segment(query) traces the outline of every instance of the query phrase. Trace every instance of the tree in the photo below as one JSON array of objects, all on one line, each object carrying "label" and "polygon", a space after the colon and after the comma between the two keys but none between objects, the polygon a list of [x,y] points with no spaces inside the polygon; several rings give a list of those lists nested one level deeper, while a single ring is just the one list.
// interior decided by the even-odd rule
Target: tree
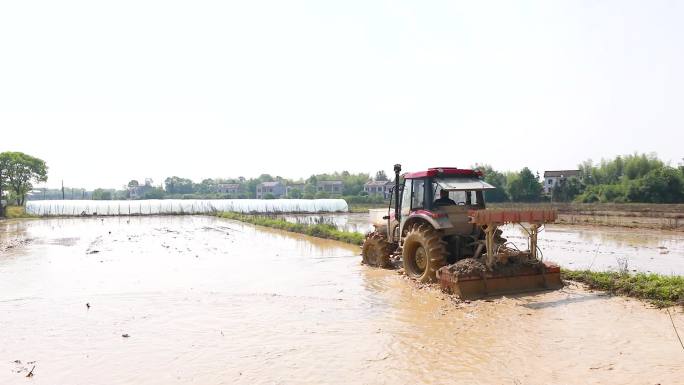
[{"label": "tree", "polygon": [[552,191],[552,201],[557,202],[567,202],[571,201],[582,192],[583,186],[579,180],[574,177],[568,178],[560,179],[558,184],[555,185]]},{"label": "tree", "polygon": [[143,199],[163,199],[164,197],[165,192],[162,188],[158,187],[153,187],[146,191],[143,196]]},{"label": "tree", "polygon": [[170,194],[190,194],[195,192],[194,184],[190,179],[174,176],[166,178],[164,183],[166,192]]},{"label": "tree", "polygon": [[524,167],[518,174],[514,174],[513,178],[508,182],[508,193],[513,201],[526,202],[535,202],[541,200],[542,186],[538,180],[528,167]]},{"label": "tree", "polygon": [[288,195],[289,197],[294,199],[298,199],[302,198],[302,192],[298,189],[295,188],[290,190]]},{"label": "tree", "polygon": [[17,205],[23,206],[26,195],[33,187],[33,183],[42,182],[47,181],[47,170],[48,168],[43,160],[20,152],[6,152],[1,154],[3,173],[1,179],[5,179],[0,184],[6,184],[15,197]]},{"label": "tree", "polygon": [[272,182],[276,180],[269,174],[261,174],[258,179],[259,179],[260,182]]},{"label": "tree", "polygon": [[651,170],[642,178],[630,184],[627,194],[629,200],[635,202],[662,203],[679,203],[684,202],[684,182],[680,176],[678,170],[670,167],[663,167],[665,168]]},{"label": "tree", "polygon": [[509,200],[508,194],[506,192],[507,178],[503,173],[496,171],[489,165],[475,165],[474,168],[482,172],[484,176],[484,181],[496,187],[496,189],[485,191],[486,202],[504,202]]},{"label": "tree", "polygon": [[343,183],[343,195],[358,195],[358,193],[364,190],[364,186],[370,179],[370,175],[365,173],[361,173],[357,174],[354,174],[342,179]]},{"label": "tree", "polygon": [[375,180],[378,181],[387,181],[388,179],[388,178],[384,170],[380,170],[376,172]]},{"label": "tree", "polygon": [[4,207],[1,202],[6,188],[7,182],[6,177],[7,179],[7,170],[9,166],[9,162],[10,156],[6,153],[0,153],[0,217],[5,217],[4,211]]},{"label": "tree", "polygon": [[112,191],[99,188],[93,191],[92,195],[92,199],[95,200],[111,200],[112,198]]},{"label": "tree", "polygon": [[139,182],[136,180],[132,180],[128,182],[127,187],[130,188],[139,187]]},{"label": "tree", "polygon": [[217,185],[218,183],[212,179],[205,179],[198,185],[197,186],[197,191],[203,194],[207,194],[216,192]]}]

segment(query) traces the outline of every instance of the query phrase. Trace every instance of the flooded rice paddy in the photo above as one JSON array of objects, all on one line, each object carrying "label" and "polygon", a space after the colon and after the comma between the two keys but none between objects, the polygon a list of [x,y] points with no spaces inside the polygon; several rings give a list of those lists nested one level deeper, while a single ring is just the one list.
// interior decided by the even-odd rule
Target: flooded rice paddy
[{"label": "flooded rice paddy", "polygon": [[[684,233],[651,229],[636,229],[620,227],[569,225],[562,225],[547,225],[539,235],[539,245],[543,252],[545,258],[561,264],[561,266],[572,269],[589,269],[597,271],[616,270],[626,265],[629,270],[635,272],[650,272],[664,274],[684,275]],[[372,229],[368,214],[358,213],[342,214],[292,215],[280,216],[292,222],[313,223],[329,223],[347,231],[365,233]],[[503,236],[520,248],[527,248],[527,234],[518,226],[503,226]]]},{"label": "flooded rice paddy", "polygon": [[[559,291],[462,303],[431,288],[419,288],[395,272],[361,266],[358,247],[269,230],[218,218],[194,216],[162,217],[59,219],[0,222],[0,243],[11,246],[0,251],[0,384],[490,384],[682,384],[684,355],[666,310],[651,309],[641,301],[605,296],[572,286]],[[670,309],[677,329],[684,330],[684,316],[679,309]]]}]

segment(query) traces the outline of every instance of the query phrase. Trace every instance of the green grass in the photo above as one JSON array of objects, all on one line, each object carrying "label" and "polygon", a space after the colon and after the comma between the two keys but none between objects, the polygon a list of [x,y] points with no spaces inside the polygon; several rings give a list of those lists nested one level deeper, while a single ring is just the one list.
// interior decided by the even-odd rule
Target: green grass
[{"label": "green grass", "polygon": [[568,280],[580,282],[588,285],[590,288],[602,290],[612,294],[624,295],[649,300],[657,306],[662,307],[671,306],[676,304],[684,305],[684,276],[668,276],[656,274],[648,274],[644,273],[632,274],[616,272],[597,272],[585,270],[575,271],[562,269],[562,277]]},{"label": "green grass", "polygon": [[348,203],[348,206],[349,212],[354,213],[367,213],[369,209],[387,209],[389,204],[385,203],[378,203],[380,204],[372,203],[366,203],[358,204]]},{"label": "green grass", "polygon": [[342,231],[330,224],[301,224],[288,222],[283,219],[266,218],[252,215],[248,215],[230,212],[222,212],[217,214],[219,217],[248,223],[260,226],[268,227],[315,237],[335,240],[356,245],[361,245],[365,238],[362,234],[353,232]]},{"label": "green grass", "polygon": [[7,219],[22,218],[31,218],[36,217],[25,212],[25,208],[22,206],[7,206],[5,209],[5,215]]}]

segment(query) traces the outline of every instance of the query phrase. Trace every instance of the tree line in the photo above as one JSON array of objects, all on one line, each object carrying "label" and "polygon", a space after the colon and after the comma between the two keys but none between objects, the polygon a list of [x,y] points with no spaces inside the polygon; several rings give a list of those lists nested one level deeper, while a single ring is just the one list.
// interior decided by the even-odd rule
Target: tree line
[{"label": "tree line", "polygon": [[518,172],[499,172],[486,165],[476,165],[484,174],[484,180],[498,188],[492,191],[487,191],[487,200],[491,202],[538,202],[543,201],[560,202],[601,203],[684,203],[684,164],[674,167],[667,164],[658,158],[656,154],[630,154],[596,162],[588,160],[578,165],[578,176],[560,179],[553,188],[550,195],[543,195],[543,187],[538,174],[534,174],[527,166]]},{"label": "tree line", "polygon": [[[550,194],[544,194],[539,174],[526,167],[519,171],[498,171],[487,165],[475,165],[484,175],[484,180],[497,188],[486,192],[487,202],[569,202],[592,203],[597,202],[634,203],[684,203],[684,164],[675,167],[663,162],[654,154],[639,154],[635,153],[595,162],[588,160],[578,165],[579,175],[562,179],[554,186]],[[342,189],[339,195],[351,203],[383,203],[383,195],[370,195],[364,191],[364,184],[372,180],[389,181],[384,171],[378,171],[375,175],[343,171],[311,175],[305,179],[291,179],[265,174],[252,178],[205,179],[197,184],[188,178],[173,176],[165,179],[162,185],[155,186],[150,179],[142,183],[132,180],[121,189],[96,189],[92,191],[71,188],[61,189],[43,189],[41,195],[28,197],[35,199],[93,199],[109,200],[114,199],[213,198],[255,198],[257,185],[264,182],[280,182],[297,188],[290,189],[288,198],[302,198],[306,199],[327,198],[333,194],[318,189],[317,185],[324,181],[342,181]],[[21,206],[35,183],[46,182],[48,168],[44,160],[19,152],[2,152],[0,156],[0,196],[3,200]],[[236,184],[238,189],[229,193],[221,192],[219,185]],[[0,207],[1,217],[4,208]]]},{"label": "tree line", "polygon": [[[33,188],[33,183],[43,182],[47,181],[47,167],[45,162],[40,159],[21,152],[2,152],[0,155],[0,200],[4,200],[15,201],[16,205],[20,206],[24,204],[27,193]],[[4,216],[4,207],[0,203],[0,217]]]},{"label": "tree line", "polygon": [[[341,196],[354,203],[381,203],[384,197],[370,196],[364,191],[364,184],[371,180],[388,180],[384,171],[378,171],[372,179],[369,173],[351,173],[347,171],[329,173],[315,174],[305,179],[290,179],[265,173],[255,178],[247,178],[243,177],[233,178],[205,179],[197,183],[188,178],[173,176],[165,179],[163,185],[157,186],[149,184],[142,185],[138,180],[130,180],[127,185],[128,195],[126,190],[120,191],[98,189],[93,192],[93,199],[130,199],[130,190],[138,188],[142,190],[140,198],[145,199],[176,198],[183,199],[202,198],[206,199],[217,198],[225,198],[242,199],[255,198],[258,185],[265,182],[280,182],[284,185],[297,187],[290,189],[288,194],[285,198],[317,199],[328,198],[334,195]],[[325,181],[342,181],[342,189],[339,194],[334,194],[324,191],[319,191],[318,184]],[[233,193],[221,192],[221,186],[229,184],[239,186]],[[265,194],[265,198],[273,198],[273,194]]]}]

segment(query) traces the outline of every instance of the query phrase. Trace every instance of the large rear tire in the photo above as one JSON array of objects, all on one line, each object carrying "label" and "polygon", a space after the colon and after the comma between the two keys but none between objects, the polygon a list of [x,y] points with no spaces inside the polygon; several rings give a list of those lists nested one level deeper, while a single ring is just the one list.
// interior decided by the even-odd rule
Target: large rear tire
[{"label": "large rear tire", "polygon": [[441,234],[430,226],[425,224],[421,224],[413,227],[409,230],[404,240],[402,255],[404,270],[406,275],[422,283],[427,283],[436,281],[436,271],[445,265],[447,253],[446,246],[446,242],[442,240]]},{"label": "large rear tire", "polygon": [[394,244],[388,243],[385,235],[377,231],[375,231],[367,235],[362,248],[362,263],[376,267],[389,268],[391,265],[390,257],[396,248]]}]

